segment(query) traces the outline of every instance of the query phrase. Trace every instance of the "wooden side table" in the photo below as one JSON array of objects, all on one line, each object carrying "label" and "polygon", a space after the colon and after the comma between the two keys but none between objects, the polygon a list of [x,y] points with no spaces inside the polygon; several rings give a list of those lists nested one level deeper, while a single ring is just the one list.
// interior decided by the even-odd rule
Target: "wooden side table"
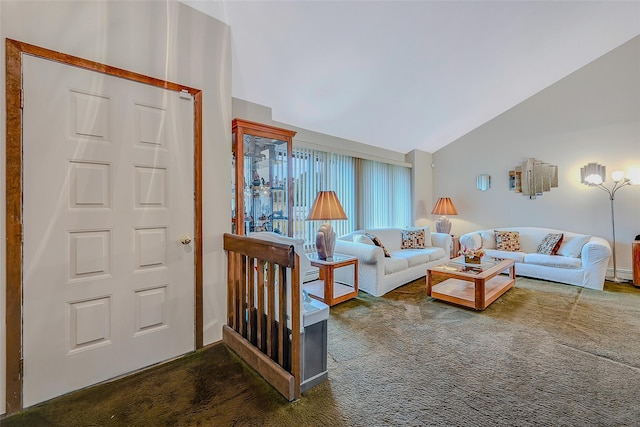
[{"label": "wooden side table", "polygon": [[[358,258],[334,253],[333,260],[323,260],[319,259],[317,253],[306,254],[312,266],[318,267],[320,275],[319,280],[306,283],[303,285],[303,289],[307,290],[310,296],[325,303],[330,306],[332,306],[358,296]],[[342,267],[353,266],[354,272],[354,279],[353,286],[334,281],[334,270]]]},{"label": "wooden side table", "polygon": [[452,235],[452,244],[450,258],[454,258],[459,256],[460,246],[459,240],[459,236],[456,236]]}]

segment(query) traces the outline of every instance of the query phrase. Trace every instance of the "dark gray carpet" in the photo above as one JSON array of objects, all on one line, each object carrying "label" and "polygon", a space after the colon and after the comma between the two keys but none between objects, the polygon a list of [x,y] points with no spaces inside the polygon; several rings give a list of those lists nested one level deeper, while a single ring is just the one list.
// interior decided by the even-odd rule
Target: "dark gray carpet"
[{"label": "dark gray carpet", "polygon": [[640,290],[630,285],[607,284],[605,292],[518,277],[516,286],[481,313],[434,300],[425,295],[424,278],[377,299],[361,292],[358,298],[332,307],[329,322],[329,379],[305,393],[300,400],[289,404],[222,345],[215,345],[190,356],[114,382],[74,393],[0,421],[1,426],[141,425],[199,426],[640,426]]}]

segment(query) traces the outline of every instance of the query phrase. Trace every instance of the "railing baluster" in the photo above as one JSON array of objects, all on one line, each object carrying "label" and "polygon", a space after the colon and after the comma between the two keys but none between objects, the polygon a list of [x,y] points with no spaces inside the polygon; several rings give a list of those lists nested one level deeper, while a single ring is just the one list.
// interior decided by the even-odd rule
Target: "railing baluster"
[{"label": "railing baluster", "polygon": [[257,289],[258,293],[257,298],[258,298],[257,305],[257,315],[258,319],[257,326],[257,347],[265,354],[267,346],[266,347],[265,318],[265,278],[264,273],[266,262],[260,258],[257,263],[258,272],[257,279]]},{"label": "railing baluster", "polygon": [[277,334],[276,324],[275,309],[275,264],[268,262],[267,265],[267,354],[270,358],[274,359],[277,350],[275,347],[276,341],[274,341],[274,335]]},{"label": "railing baluster", "polygon": [[248,281],[247,271],[248,265],[247,256],[242,255],[242,262],[241,264],[242,274],[240,278],[240,283],[241,287],[239,292],[240,294],[240,328],[239,332],[243,337],[247,338],[247,279]]},{"label": "railing baluster", "polygon": [[278,268],[278,309],[278,316],[279,320],[278,327],[278,365],[285,367],[285,352],[284,350],[285,342],[288,342],[287,321],[287,299],[286,288],[287,290],[286,281],[286,269],[282,268]]},{"label": "railing baluster", "polygon": [[256,345],[256,318],[255,295],[255,289],[256,285],[255,276],[256,264],[257,260],[254,258],[249,258],[248,269],[248,325],[247,338],[252,344]]}]

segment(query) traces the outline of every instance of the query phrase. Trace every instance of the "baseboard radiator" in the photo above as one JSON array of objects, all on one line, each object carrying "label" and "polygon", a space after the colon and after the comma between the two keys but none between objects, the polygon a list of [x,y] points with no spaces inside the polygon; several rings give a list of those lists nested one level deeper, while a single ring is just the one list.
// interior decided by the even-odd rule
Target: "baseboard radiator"
[{"label": "baseboard radiator", "polygon": [[[228,256],[227,283],[227,325],[223,326],[223,342],[256,371],[280,393],[290,401],[299,399],[301,378],[301,331],[299,259],[292,246],[229,234],[224,234],[224,248]],[[287,320],[287,306],[290,312],[289,326]],[[290,290],[286,285],[290,281]]]}]

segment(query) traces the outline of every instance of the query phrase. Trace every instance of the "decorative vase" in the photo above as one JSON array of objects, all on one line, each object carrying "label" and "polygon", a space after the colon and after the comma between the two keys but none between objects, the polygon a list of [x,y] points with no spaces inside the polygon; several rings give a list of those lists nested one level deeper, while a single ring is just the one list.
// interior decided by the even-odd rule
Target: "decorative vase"
[{"label": "decorative vase", "polygon": [[465,263],[472,264],[480,264],[481,257],[475,257],[465,256]]}]

